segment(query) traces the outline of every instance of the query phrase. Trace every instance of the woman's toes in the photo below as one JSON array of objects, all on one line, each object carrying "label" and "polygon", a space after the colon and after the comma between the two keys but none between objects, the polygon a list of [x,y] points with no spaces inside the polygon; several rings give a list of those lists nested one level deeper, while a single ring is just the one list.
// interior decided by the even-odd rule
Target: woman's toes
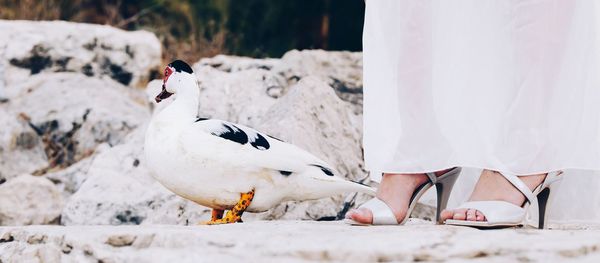
[{"label": "woman's toes", "polygon": [[476,220],[479,221],[485,221],[485,217],[481,212],[477,210],[476,213]]},{"label": "woman's toes", "polygon": [[442,222],[443,222],[448,219],[452,219],[454,214],[454,211],[452,210],[443,210],[440,215],[440,218]]},{"label": "woman's toes", "polygon": [[346,218],[349,218],[360,223],[367,224],[373,223],[372,222],[372,215],[371,211],[365,208],[359,208],[361,209],[356,209],[351,211],[347,213]]},{"label": "woman's toes", "polygon": [[456,209],[455,211],[454,209],[453,219],[456,220],[466,220],[467,216],[466,214],[467,210],[468,209]]},{"label": "woman's toes", "polygon": [[345,218],[347,219],[351,219],[353,214],[356,212],[356,209],[353,209],[349,211],[345,214]]},{"label": "woman's toes", "polygon": [[466,213],[466,219],[469,221],[476,221],[476,210],[470,209],[468,209]]}]

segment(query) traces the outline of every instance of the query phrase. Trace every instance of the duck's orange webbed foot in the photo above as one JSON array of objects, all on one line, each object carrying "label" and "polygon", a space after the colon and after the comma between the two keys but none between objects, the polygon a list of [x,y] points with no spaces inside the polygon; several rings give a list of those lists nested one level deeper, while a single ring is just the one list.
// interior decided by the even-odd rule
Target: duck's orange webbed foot
[{"label": "duck's orange webbed foot", "polygon": [[217,209],[213,209],[212,212],[211,216],[211,220],[209,221],[204,221],[199,223],[199,225],[207,225],[211,223],[221,219],[223,216],[224,210]]},{"label": "duck's orange webbed foot", "polygon": [[211,221],[200,223],[206,225],[229,224],[231,223],[242,222],[241,217],[245,210],[249,207],[254,196],[255,191],[253,190],[247,193],[242,193],[240,199],[236,205],[232,209],[228,211],[224,217],[220,218],[223,214],[223,210],[219,210],[213,209]]}]

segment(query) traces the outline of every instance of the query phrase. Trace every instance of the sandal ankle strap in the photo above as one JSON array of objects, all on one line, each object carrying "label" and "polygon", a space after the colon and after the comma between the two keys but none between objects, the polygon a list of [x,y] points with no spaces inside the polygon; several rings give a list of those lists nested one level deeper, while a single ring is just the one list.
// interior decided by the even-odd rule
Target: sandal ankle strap
[{"label": "sandal ankle strap", "polygon": [[460,173],[461,169],[460,167],[455,167],[450,169],[443,174],[438,177],[435,172],[424,173],[428,176],[429,181],[432,185],[436,184],[439,180],[440,179],[451,174],[456,173]]},{"label": "sandal ankle strap", "polygon": [[497,172],[501,175],[508,181],[518,190],[526,197],[527,201],[531,204],[535,202],[535,197],[533,193],[529,188],[517,175],[509,173]]},{"label": "sandal ankle strap", "polygon": [[436,176],[435,172],[428,172],[430,173],[426,173],[426,174],[428,178],[431,183],[431,184],[435,184],[437,180],[437,176]]}]

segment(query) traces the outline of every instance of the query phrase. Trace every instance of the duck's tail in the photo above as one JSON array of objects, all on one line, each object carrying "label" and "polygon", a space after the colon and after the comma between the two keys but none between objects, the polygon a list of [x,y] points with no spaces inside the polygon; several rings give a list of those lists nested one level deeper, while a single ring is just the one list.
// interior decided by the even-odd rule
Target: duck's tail
[{"label": "duck's tail", "polygon": [[336,173],[330,169],[320,165],[314,165],[309,169],[307,169],[304,173],[299,175],[298,178],[303,178],[298,182],[297,197],[300,199],[317,199],[345,193],[358,192],[374,196],[376,191],[374,188],[357,182],[350,181],[336,175]]}]

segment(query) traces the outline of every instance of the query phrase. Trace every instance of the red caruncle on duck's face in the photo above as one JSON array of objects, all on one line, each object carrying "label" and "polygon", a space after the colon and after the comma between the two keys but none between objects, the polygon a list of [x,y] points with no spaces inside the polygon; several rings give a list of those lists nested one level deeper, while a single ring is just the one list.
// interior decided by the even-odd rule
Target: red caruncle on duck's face
[{"label": "red caruncle on duck's face", "polygon": [[165,69],[164,74],[163,84],[167,84],[166,83],[169,77],[173,72],[173,68],[172,70],[168,65]]}]

